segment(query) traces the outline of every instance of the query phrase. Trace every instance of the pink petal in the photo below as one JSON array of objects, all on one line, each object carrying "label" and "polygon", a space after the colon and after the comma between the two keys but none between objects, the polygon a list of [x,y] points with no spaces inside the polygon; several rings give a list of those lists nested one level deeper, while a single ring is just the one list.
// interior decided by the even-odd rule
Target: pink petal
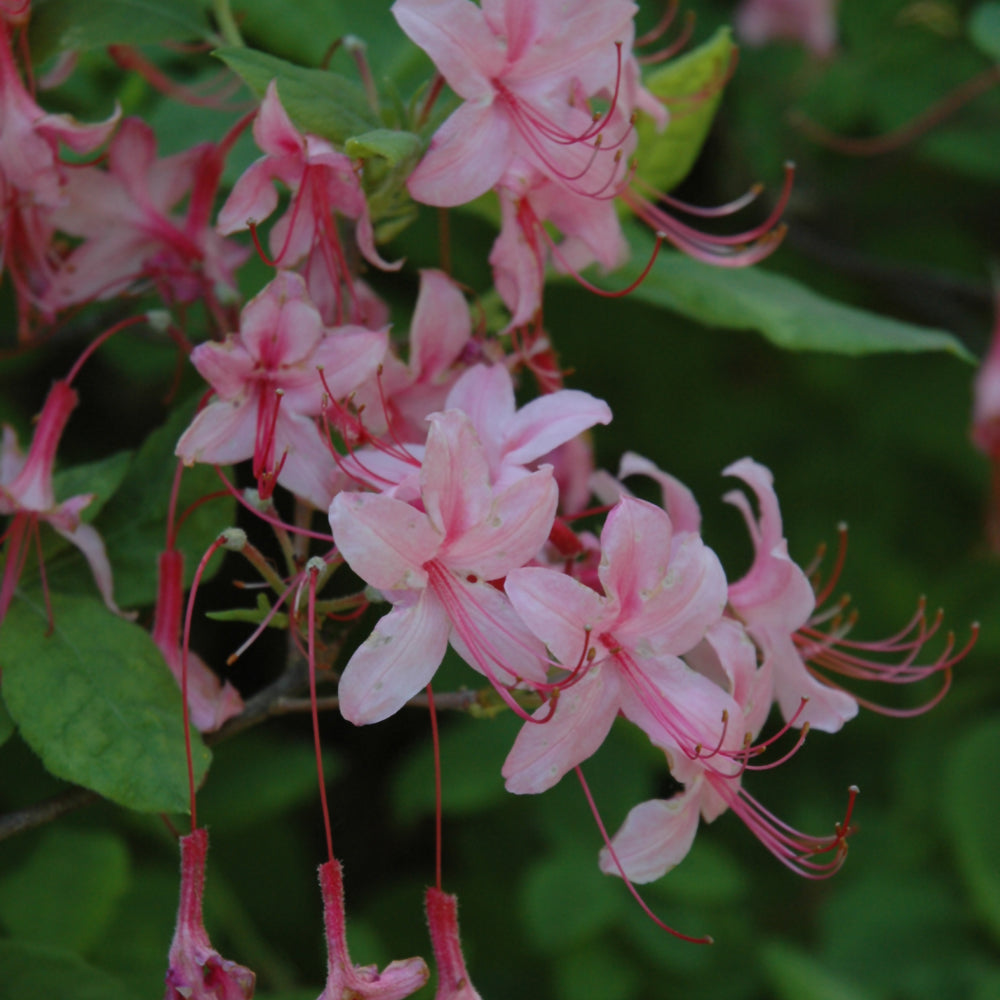
[{"label": "pink petal", "polygon": [[410,329],[410,371],[419,379],[428,380],[444,372],[456,361],[471,336],[471,322],[468,306],[458,286],[444,272],[428,269],[420,270],[420,287]]},{"label": "pink petal", "polygon": [[504,64],[506,56],[503,40],[491,31],[480,9],[468,0],[396,0],[391,9],[398,23],[407,36],[429,56],[454,92],[467,100],[478,100],[493,93],[490,79],[499,73]]},{"label": "pink petal", "polygon": [[210,404],[198,414],[177,443],[174,453],[188,465],[198,462],[223,465],[245,460],[254,454],[257,420],[255,398],[238,398],[231,401],[219,401]]},{"label": "pink petal", "polygon": [[430,591],[424,590],[415,604],[396,607],[380,620],[372,634],[355,652],[344,671],[338,690],[342,715],[357,726],[378,722],[392,715],[431,681],[445,653],[451,626],[441,605]]},{"label": "pink petal", "polygon": [[342,492],[336,496],[330,506],[330,521],[336,546],[354,571],[367,583],[383,591],[417,588],[426,586],[427,576],[422,566],[434,557],[441,543],[441,536],[434,528],[426,515],[400,500],[388,496]]},{"label": "pink petal", "polygon": [[451,568],[472,571],[486,580],[498,580],[512,570],[524,566],[538,555],[552,528],[558,499],[558,490],[549,467],[520,479],[496,497],[486,517],[442,548],[441,560]]},{"label": "pink petal", "polygon": [[106,606],[114,613],[123,617],[128,617],[116,604],[113,597],[113,589],[112,572],[103,541],[95,528],[88,524],[79,523],[73,531],[66,530],[53,523],[56,531],[80,550],[88,562],[96,584]]},{"label": "pink petal", "polygon": [[533,633],[541,639],[560,663],[568,670],[581,663],[588,640],[588,628],[594,633],[598,632],[606,621],[605,601],[599,594],[563,573],[541,567],[528,567],[510,572],[505,581],[505,589],[516,611]]},{"label": "pink petal", "polygon": [[482,523],[490,514],[493,501],[489,470],[480,442],[468,417],[454,409],[431,416],[423,465],[420,474],[421,491],[427,515],[434,526],[444,533],[446,542],[459,539],[473,527]]},{"label": "pink petal", "polygon": [[[568,771],[595,753],[606,737],[617,714],[619,686],[615,672],[594,668],[576,684],[562,692],[553,716],[544,723],[524,723],[502,768],[507,790],[515,794],[536,794],[553,787]],[[534,718],[545,718],[551,711],[551,705],[543,705],[534,713]]]},{"label": "pink petal", "polygon": [[621,480],[633,475],[644,475],[654,480],[661,487],[662,505],[669,515],[673,527],[676,532],[689,532],[700,533],[701,516],[699,507],[691,490],[674,477],[662,471],[651,461],[635,453],[627,452],[622,456],[618,474]]},{"label": "pink petal", "polygon": [[320,315],[309,299],[304,281],[299,275],[289,271],[279,271],[276,277],[245,306],[241,315],[240,337],[248,351],[266,368],[273,371],[302,361],[310,356],[321,340],[324,331]]},{"label": "pink petal", "polygon": [[467,102],[459,107],[441,126],[432,139],[429,149],[408,180],[408,188],[415,201],[442,207],[451,207],[468,203],[488,191],[497,183],[512,155],[509,123],[506,115],[491,104],[484,106]]},{"label": "pink petal", "polygon": [[579,390],[560,390],[537,398],[518,410],[506,428],[504,448],[504,460],[509,463],[524,465],[542,456],[596,424],[609,424],[612,418],[611,410],[605,402]]},{"label": "pink petal", "polygon": [[[668,800],[653,800],[642,803],[631,810],[622,826],[611,841],[615,854],[630,881],[643,884],[657,880],[682,861],[689,851],[698,827],[699,817],[700,784]],[[615,875],[621,874],[607,846],[601,849],[599,865],[604,874]]]}]

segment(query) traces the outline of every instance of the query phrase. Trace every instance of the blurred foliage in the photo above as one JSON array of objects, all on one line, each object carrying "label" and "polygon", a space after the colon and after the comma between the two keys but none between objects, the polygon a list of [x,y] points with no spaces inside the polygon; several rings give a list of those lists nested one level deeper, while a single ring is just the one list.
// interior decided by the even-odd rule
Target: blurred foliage
[{"label": "blurred foliage", "polygon": [[[593,434],[599,462],[612,470],[625,449],[641,452],[692,486],[703,508],[706,536],[735,578],[750,561],[742,520],[718,499],[728,486],[718,472],[748,454],[774,470],[792,555],[804,563],[843,519],[852,529],[843,584],[860,610],[859,639],[893,634],[925,592],[962,643],[974,619],[983,631],[943,704],[926,716],[899,720],[866,713],[834,739],[817,732],[782,770],[748,777],[752,792],[789,823],[827,831],[840,815],[848,783],[861,786],[849,860],[833,881],[807,882],[782,869],[730,814],[703,829],[689,858],[644,894],[658,915],[682,932],[714,936],[713,947],[677,942],[648,922],[620,883],[596,869],[601,840],[580,789],[569,778],[537,800],[507,796],[498,773],[514,720],[443,717],[445,889],[459,894],[466,959],[483,997],[630,1000],[992,1000],[1000,994],[999,773],[1000,739],[1000,565],[983,540],[990,470],[968,442],[971,366],[957,355],[983,353],[993,320],[989,271],[1000,252],[1000,88],[988,89],[920,134],[879,155],[854,156],[816,141],[808,123],[857,140],[893,134],[997,59],[997,4],[939,0],[841,0],[838,49],[824,60],[789,42],[743,49],[704,149],[676,194],[690,203],[722,204],[762,180],[773,197],[787,159],[798,164],[785,244],[764,266],[747,273],[714,272],[707,292],[697,289],[705,268],[665,252],[650,285],[624,300],[599,299],[567,281],[547,291],[546,318],[572,384],[609,400],[616,420]],[[101,802],[0,844],[0,997],[125,998],[159,996],[176,906],[177,845],[160,821]],[[283,718],[218,746],[198,804],[212,831],[206,903],[207,924],[219,951],[258,969],[261,997],[279,1000],[316,996],[325,971],[315,866],[324,855],[309,730],[304,719]],[[361,732],[330,712],[323,719],[336,850],[344,862],[352,949],[359,963],[429,953],[419,899],[433,876],[433,783],[427,719],[416,711]],[[126,334],[94,359],[79,384],[81,400],[62,452],[107,486],[99,515],[125,606],[149,608],[148,561],[159,545],[165,498],[161,457],[188,416],[162,402],[172,390],[175,359]],[[365,40],[377,83],[400,101],[431,73],[426,58],[406,43],[383,3],[318,0],[233,0],[246,40],[302,67],[317,68],[330,44],[347,30]],[[661,790],[663,761],[624,725],[584,769],[607,826],[614,829],[632,804]],[[211,114],[172,106],[93,55],[60,99],[88,121],[106,115],[111,95],[125,93],[131,110],[171,125],[181,142],[211,134]],[[69,334],[41,353],[3,361],[0,415],[26,431],[54,372],[64,373],[79,347]],[[0,809],[14,811],[62,791],[0,709]],[[472,213],[452,213],[450,233],[456,277],[485,293],[492,229]],[[956,338],[949,352],[845,357],[837,340],[919,327]],[[65,27],[78,5],[38,0],[33,42],[42,55],[91,40]],[[438,265],[437,213],[425,210],[386,252],[420,266]],[[206,505],[188,523],[189,572],[213,534],[237,517],[229,501]],[[170,2],[120,40],[141,43],[162,36],[164,17],[202,26],[209,4]],[[51,664],[18,662],[15,628],[4,626],[4,685],[41,685]],[[812,353],[792,353],[757,334],[769,308],[805,334]],[[694,46],[715,38],[736,4],[694,0]],[[368,276],[402,316],[416,288],[389,275]],[[142,537],[115,537],[116,510],[150,510]],[[258,667],[241,664],[231,676],[249,693],[259,682]],[[655,24],[661,8],[643,1],[639,32]],[[133,16],[128,4],[100,3],[100,17]],[[330,65],[350,81],[354,66],[341,50]],[[65,580],[85,580],[85,567],[67,564]],[[215,487],[210,474],[186,500]],[[862,327],[837,327],[864,310]],[[81,563],[69,548],[52,560]]]}]

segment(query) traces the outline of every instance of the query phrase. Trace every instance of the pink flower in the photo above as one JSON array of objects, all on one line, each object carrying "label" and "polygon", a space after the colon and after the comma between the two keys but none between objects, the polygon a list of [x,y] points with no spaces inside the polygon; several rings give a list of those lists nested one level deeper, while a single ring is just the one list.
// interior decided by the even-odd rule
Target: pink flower
[{"label": "pink flower", "polygon": [[348,264],[349,254],[341,244],[336,221],[337,214],[355,220],[355,239],[366,261],[383,269],[391,267],[377,253],[367,204],[354,162],[323,139],[297,131],[280,102],[275,81],[270,82],[253,127],[254,139],[266,155],[251,165],[238,180],[218,216],[217,228],[224,236],[260,223],[275,211],[279,199],[273,183],[278,180],[293,194],[288,209],[270,230],[269,245],[274,265],[286,269],[306,260],[305,269],[310,294],[328,323],[361,322],[360,306]]},{"label": "pink flower", "polygon": [[334,859],[320,866],[319,875],[324,907],[324,919],[328,958],[327,982],[318,1000],[401,1000],[417,991],[428,981],[429,973],[423,958],[416,958],[394,961],[380,974],[376,966],[357,966],[351,961],[346,940],[346,923],[341,865]]},{"label": "pink flower", "polygon": [[179,911],[174,937],[170,948],[164,1000],[250,1000],[254,993],[255,973],[231,960],[223,959],[212,946],[204,926],[202,911],[205,869],[208,842],[207,831],[198,829],[181,839],[181,885]]},{"label": "pink flower", "polygon": [[338,473],[329,442],[316,424],[327,390],[340,400],[373,374],[385,352],[388,334],[352,325],[328,330],[308,296],[302,278],[292,272],[281,272],[243,309],[239,334],[230,335],[223,344],[203,343],[192,352],[191,360],[215,391],[216,399],[201,411],[179,441],[175,452],[188,464],[199,462],[223,464],[254,458],[254,470],[262,495],[269,496],[276,482],[323,510],[337,490]]},{"label": "pink flower", "polygon": [[828,732],[834,732],[858,713],[857,703],[852,696],[817,679],[809,670],[799,653],[793,637],[810,619],[815,607],[815,594],[805,574],[789,556],[782,532],[781,516],[771,474],[767,469],[749,459],[743,459],[724,469],[724,474],[741,478],[756,494],[760,517],[755,518],[744,493],[737,491],[728,492],[723,498],[743,512],[754,546],[754,561],[746,576],[729,586],[729,602],[763,652],[774,677],[774,696],[786,721],[794,719],[797,726],[806,725]]},{"label": "pink flower", "polygon": [[578,186],[584,174],[596,177],[594,159],[602,160],[601,189],[623,169],[614,157],[614,143],[597,141],[601,128],[578,103],[600,92],[613,91],[621,70],[616,42],[630,43],[635,5],[624,0],[545,2],[534,0],[493,0],[480,7],[467,0],[395,0],[392,10],[402,30],[427,53],[462,103],[435,133],[428,151],[409,180],[409,190],[417,201],[445,207],[467,203],[494,187],[517,157],[544,175],[570,187]]},{"label": "pink flower", "polygon": [[749,45],[759,46],[773,40],[798,41],[819,56],[830,56],[835,48],[837,36],[836,13],[837,0],[744,0],[735,15],[735,25],[738,36]]},{"label": "pink flower", "polygon": [[[107,140],[120,117],[117,109],[106,122],[83,126],[65,115],[47,114],[25,89],[13,59],[7,25],[0,21],[0,270],[6,269],[13,283],[18,302],[19,336],[28,338],[31,312],[39,309],[48,320],[52,315],[52,305],[43,298],[58,261],[52,245],[54,230],[53,213],[66,203],[68,178],[77,168],[68,167],[59,160],[58,149],[61,142],[78,154],[89,154]],[[21,13],[20,4],[13,4],[13,13]]]},{"label": "pink flower", "polygon": [[80,520],[81,512],[92,502],[93,494],[82,494],[57,503],[54,494],[52,477],[56,451],[67,422],[78,401],[78,395],[65,380],[53,384],[37,422],[35,433],[27,457],[21,454],[13,428],[5,425],[0,453],[0,514],[13,516],[5,536],[7,543],[3,577],[0,586],[0,622],[5,617],[27,554],[27,546],[40,521],[45,522],[81,551],[89,564],[98,588],[107,607],[118,615],[122,613],[112,597],[112,573],[104,545],[96,529]]},{"label": "pink flower", "polygon": [[554,706],[543,705],[534,718],[548,721],[523,726],[502,769],[509,790],[517,794],[543,792],[599,748],[619,711],[646,732],[654,744],[691,760],[699,757],[700,747],[717,745],[727,717],[737,733],[742,731],[741,711],[731,696],[680,659],[701,641],[710,627],[721,618],[725,600],[726,580],[717,558],[694,533],[675,534],[664,510],[630,497],[623,497],[608,516],[601,537],[600,579],[602,594],[555,570],[529,567],[508,573],[505,588],[517,613],[569,674]]},{"label": "pink flower", "polygon": [[[58,228],[85,241],[70,254],[53,278],[44,301],[53,310],[84,302],[112,298],[139,281],[149,281],[167,301],[186,304],[207,296],[213,299],[219,290],[235,291],[234,270],[247,258],[246,249],[222,238],[209,227],[209,218],[224,160],[220,148],[204,143],[185,152],[157,160],[155,136],[151,128],[139,119],[126,119],[109,147],[109,170],[96,167],[76,168],[66,184],[67,203],[56,215]],[[170,213],[187,192],[191,192],[184,217],[179,219]]]},{"label": "pink flower", "polygon": [[523,476],[502,489],[492,486],[488,458],[467,415],[453,410],[433,415],[419,480],[419,508],[389,495],[338,493],[330,507],[330,520],[336,545],[353,570],[368,584],[381,590],[394,605],[349,661],[339,684],[340,705],[343,716],[357,725],[382,721],[430,682],[450,641],[460,655],[497,685],[513,685],[525,679],[545,680],[544,650],[519,623],[502,592],[490,584],[534,558],[550,533],[558,495],[550,467]]}]

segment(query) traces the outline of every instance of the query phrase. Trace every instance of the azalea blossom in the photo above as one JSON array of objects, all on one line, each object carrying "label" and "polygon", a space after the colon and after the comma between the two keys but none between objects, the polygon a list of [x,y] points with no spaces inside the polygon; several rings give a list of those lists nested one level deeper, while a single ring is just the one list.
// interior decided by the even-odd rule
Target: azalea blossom
[{"label": "azalea blossom", "polygon": [[838,0],[743,0],[735,14],[735,26],[738,36],[749,45],[759,46],[773,40],[798,41],[816,55],[823,57],[831,55],[836,46],[837,34],[836,12]]},{"label": "azalea blossom", "polygon": [[[73,304],[111,298],[143,281],[153,284],[167,303],[188,304],[201,297],[214,302],[220,293],[232,296],[236,291],[234,271],[247,257],[247,249],[220,237],[209,225],[212,203],[222,171],[224,152],[213,144],[202,144],[184,152],[158,159],[154,131],[140,119],[127,118],[109,146],[108,169],[97,166],[75,168],[65,187],[66,201],[55,216],[59,230],[83,240],[53,275],[44,299],[46,308],[54,311]],[[174,207],[190,192],[187,208],[182,219],[173,214]]]},{"label": "azalea blossom", "polygon": [[316,423],[327,392],[340,399],[372,375],[386,350],[387,332],[352,326],[328,329],[308,296],[303,278],[293,272],[282,272],[243,308],[239,333],[230,335],[223,344],[203,343],[192,352],[191,360],[215,391],[215,398],[199,413],[179,441],[175,452],[188,464],[203,462],[226,464],[252,458],[261,494],[269,496],[276,482],[319,508],[325,509],[338,488],[338,471],[329,442]]},{"label": "azalea blossom", "polygon": [[647,502],[624,496],[608,515],[601,536],[601,562],[598,572],[603,594],[553,569],[529,567],[509,573],[504,586],[516,611],[570,675],[554,705],[542,705],[535,718],[549,721],[523,726],[502,769],[508,790],[519,794],[543,792],[599,748],[619,711],[646,732],[653,743],[681,757],[697,758],[701,747],[718,744],[726,721],[742,736],[741,710],[730,694],[689,667],[680,657],[694,648],[721,617],[725,603],[725,577],[717,558],[694,533],[674,533],[668,514]]},{"label": "azalea blossom", "polygon": [[299,133],[281,104],[275,80],[270,82],[253,126],[254,139],[265,155],[256,161],[239,178],[218,216],[217,229],[225,235],[255,226],[272,215],[279,201],[274,182],[278,181],[291,192],[291,204],[270,230],[269,244],[273,265],[288,269],[302,262],[310,294],[327,323],[361,323],[362,310],[349,263],[350,251],[342,245],[336,222],[337,214],[355,221],[355,241],[366,261],[383,269],[396,269],[377,253],[368,207],[354,161],[319,136]]},{"label": "azalea blossom", "polygon": [[490,585],[537,555],[552,528],[558,493],[549,466],[526,474],[502,488],[493,486],[487,454],[468,416],[455,409],[431,415],[429,436],[419,474],[419,507],[389,495],[341,492],[330,506],[330,520],[336,545],[348,564],[365,582],[383,592],[394,606],[352,657],[339,680],[340,709],[345,718],[359,726],[387,718],[430,682],[450,642],[464,659],[497,685],[514,685],[523,680],[545,681],[545,652],[520,623],[501,591]]},{"label": "azalea blossom", "polygon": [[724,474],[739,477],[754,490],[759,507],[759,517],[753,515],[745,495],[737,490],[727,493],[724,499],[738,508],[744,516],[754,544],[754,561],[748,573],[729,587],[729,603],[760,647],[773,673],[775,698],[785,720],[833,733],[858,713],[857,703],[850,694],[823,683],[810,672],[799,653],[793,635],[809,621],[815,607],[815,594],[804,572],[788,555],[777,498],[770,471],[749,459],[743,459],[724,470]]},{"label": "azalea blossom", "polygon": [[547,178],[582,192],[607,190],[624,169],[613,148],[622,137],[602,142],[602,128],[578,100],[617,89],[615,82],[621,75],[621,51],[615,44],[631,41],[635,5],[625,0],[610,0],[597,4],[582,0],[558,3],[523,0],[495,0],[480,7],[468,0],[396,0],[391,10],[403,31],[428,54],[450,87],[464,101],[432,137],[431,146],[408,181],[409,191],[417,201],[440,206],[465,204],[494,187],[516,158],[525,162]]},{"label": "azalea blossom", "polygon": [[56,502],[52,477],[57,448],[70,415],[78,401],[78,395],[65,380],[54,383],[43,406],[27,456],[20,451],[14,430],[8,425],[4,425],[0,456],[0,515],[10,515],[11,519],[4,536],[6,548],[2,582],[0,586],[0,622],[5,617],[28,552],[28,546],[41,521],[47,523],[59,534],[78,548],[87,560],[99,591],[107,607],[118,615],[122,613],[113,599],[112,571],[102,539],[94,527],[81,521],[81,512],[94,500],[94,494],[82,494]]},{"label": "azalea blossom", "polygon": [[[45,320],[52,320],[55,306],[45,295],[58,265],[58,255],[52,244],[55,231],[54,213],[66,205],[68,179],[77,168],[66,166],[59,158],[60,142],[78,154],[90,154],[108,140],[119,119],[117,108],[105,122],[81,125],[68,116],[45,113],[24,86],[14,60],[8,26],[0,20],[0,269],[10,276],[17,299],[19,337],[29,339],[33,314],[39,311]],[[20,5],[13,5],[14,13],[21,13]]]}]

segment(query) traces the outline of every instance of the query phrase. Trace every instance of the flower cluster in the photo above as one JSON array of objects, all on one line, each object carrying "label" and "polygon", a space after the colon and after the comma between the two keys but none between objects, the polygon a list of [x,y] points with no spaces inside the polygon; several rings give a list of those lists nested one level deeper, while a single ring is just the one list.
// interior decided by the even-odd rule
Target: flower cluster
[{"label": "flower cluster", "polygon": [[[523,722],[501,770],[511,794],[542,794],[597,753],[620,716],[662,755],[676,795],[637,804],[599,854],[600,869],[633,883],[657,879],[683,860],[700,825],[731,809],[780,862],[809,878],[831,875],[845,860],[855,788],[842,819],[828,834],[804,834],[773,815],[743,785],[749,771],[772,770],[799,749],[809,728],[835,734],[865,706],[894,711],[863,690],[865,683],[905,684],[936,677],[941,698],[963,649],[920,658],[939,626],[920,609],[903,631],[881,642],[857,642],[846,605],[830,601],[841,561],[825,581],[790,557],[771,472],[747,457],[722,472],[739,485],[723,497],[744,517],[754,553],[749,571],[734,579],[702,535],[700,507],[687,487],[643,456],[626,454],[616,476],[595,467],[592,433],[613,419],[609,403],[565,384],[543,320],[543,287],[551,269],[576,274],[589,265],[615,269],[630,257],[621,219],[628,210],[692,256],[725,266],[750,265],[776,248],[787,187],[763,225],[729,237],[706,236],[679,222],[638,178],[640,121],[656,136],[672,126],[665,106],[643,85],[630,0],[396,0],[392,11],[402,31],[431,58],[438,74],[409,125],[424,127],[446,83],[458,99],[394,194],[443,209],[489,198],[500,228],[488,262],[505,316],[490,327],[477,303],[443,270],[423,269],[408,325],[391,322],[392,311],[361,272],[398,270],[379,253],[370,166],[333,140],[303,128],[281,78],[267,83],[251,128],[262,155],[241,174],[217,214],[215,200],[226,158],[247,117],[221,141],[157,159],[154,131],[137,117],[85,126],[40,111],[17,66],[11,34],[28,14],[17,4],[0,24],[0,164],[2,258],[17,297],[20,335],[26,343],[80,306],[149,293],[170,313],[143,316],[183,345],[204,384],[201,406],[175,444],[181,466],[247,464],[256,488],[239,497],[274,530],[287,570],[281,574],[239,533],[216,541],[242,552],[275,594],[258,624],[269,625],[287,600],[286,624],[310,665],[314,714],[316,670],[336,680],[339,712],[357,727],[382,722],[429,690],[449,648],[470,668],[467,684]],[[11,517],[0,591],[0,623],[13,603],[30,540],[45,522],[83,551],[105,604],[116,613],[110,561],[96,528],[80,521],[91,494],[56,501],[52,479],[57,445],[78,397],[70,384],[79,366],[51,390],[26,458],[7,427],[0,453],[0,513]],[[187,648],[192,606],[182,632],[183,558],[174,541],[178,468],[157,592],[152,638],[186,696],[186,711],[198,730],[217,731],[245,710],[242,696]],[[193,832],[182,841],[181,903],[165,996],[249,998],[254,974],[214,952],[202,925],[201,901],[207,838],[192,817]],[[331,847],[319,873],[330,959],[325,997],[403,998],[423,986],[429,972],[420,958],[393,963],[384,971],[352,964],[347,951],[341,870]],[[456,902],[440,886],[425,899],[442,1000],[475,997],[459,944]],[[273,275],[240,304],[237,277],[250,248],[231,237],[245,229]],[[210,337],[192,347],[182,327],[192,304],[204,303]],[[88,155],[107,143],[106,157],[84,165],[63,162],[58,143]],[[371,605],[383,611],[367,636],[354,621]],[[636,476],[655,503],[632,492]],[[340,650],[350,635],[354,652],[341,663]],[[773,708],[782,721],[764,736]]]}]

